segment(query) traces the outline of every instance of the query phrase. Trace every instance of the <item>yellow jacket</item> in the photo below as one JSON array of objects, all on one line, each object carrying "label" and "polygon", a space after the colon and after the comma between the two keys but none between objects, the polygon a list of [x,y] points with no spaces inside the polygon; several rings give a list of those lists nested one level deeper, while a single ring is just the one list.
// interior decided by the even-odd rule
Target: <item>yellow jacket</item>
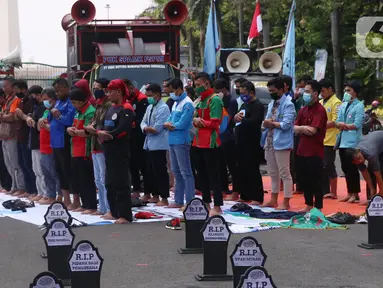
[{"label": "yellow jacket", "polygon": [[[334,121],[334,123],[337,119],[338,115],[339,107],[342,103],[336,95],[332,95],[324,104],[324,99],[320,100],[320,102],[324,107],[326,110],[328,121],[329,122]],[[340,130],[334,127],[333,128],[329,128],[327,129],[325,138],[324,143],[325,146],[335,146],[336,144],[336,138]]]}]

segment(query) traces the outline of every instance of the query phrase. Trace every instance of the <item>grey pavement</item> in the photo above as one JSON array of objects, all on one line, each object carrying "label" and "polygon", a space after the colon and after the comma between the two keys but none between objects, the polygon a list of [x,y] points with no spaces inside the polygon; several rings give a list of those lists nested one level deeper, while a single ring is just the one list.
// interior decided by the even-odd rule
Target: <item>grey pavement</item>
[{"label": "grey pavement", "polygon": [[[281,229],[252,233],[262,246],[268,257],[265,266],[278,288],[356,288],[382,288],[382,263],[383,251],[375,250],[364,250],[356,246],[367,238],[367,225],[355,224],[347,231],[325,231]],[[165,229],[163,222],[151,223],[76,228],[72,230],[76,234],[75,242],[86,239],[93,242],[104,259],[102,275],[102,288],[147,288],[151,287],[182,288],[220,288],[233,287],[232,282],[198,282],[193,278],[196,274],[201,273],[203,268],[202,255],[179,255],[176,249],[184,246],[184,231],[172,231]],[[1,218],[0,249],[0,288],[26,288],[37,274],[47,269],[47,262],[38,255],[44,250],[42,234],[34,225],[7,218]],[[247,234],[232,235],[229,246],[229,253],[231,253],[236,243]],[[232,271],[228,260],[228,272]]]}]

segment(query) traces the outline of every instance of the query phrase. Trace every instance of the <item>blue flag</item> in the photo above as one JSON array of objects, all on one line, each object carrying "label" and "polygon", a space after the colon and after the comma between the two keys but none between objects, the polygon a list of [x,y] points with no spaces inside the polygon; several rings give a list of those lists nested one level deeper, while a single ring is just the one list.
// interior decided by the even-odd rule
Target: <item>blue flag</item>
[{"label": "blue flag", "polygon": [[288,25],[286,35],[285,44],[285,48],[283,56],[283,74],[285,75],[289,75],[293,80],[293,86],[292,88],[294,91],[295,87],[295,21],[294,12],[296,8],[295,0],[293,0],[293,1],[290,12]]},{"label": "blue flag", "polygon": [[211,5],[208,21],[206,34],[204,54],[204,64],[203,71],[212,76],[216,73],[217,61],[217,53],[220,48],[220,41],[218,32],[218,28],[215,9],[215,1],[212,0]]}]

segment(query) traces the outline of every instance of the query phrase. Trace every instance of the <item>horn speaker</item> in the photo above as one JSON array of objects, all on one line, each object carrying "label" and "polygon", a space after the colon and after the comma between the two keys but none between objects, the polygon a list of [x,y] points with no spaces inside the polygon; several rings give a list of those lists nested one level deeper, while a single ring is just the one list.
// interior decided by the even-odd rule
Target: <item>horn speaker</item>
[{"label": "horn speaker", "polygon": [[188,9],[186,5],[182,1],[178,0],[171,0],[173,1],[168,2],[164,8],[163,12],[166,20],[172,25],[181,25],[186,19],[188,15]]},{"label": "horn speaker", "polygon": [[67,14],[63,17],[61,22],[62,28],[65,31],[67,31],[69,26],[73,21],[72,15],[69,13]]},{"label": "horn speaker", "polygon": [[17,46],[9,55],[2,59],[1,58],[1,62],[2,62],[5,64],[11,65],[16,68],[21,67],[22,67],[22,63],[20,54],[19,49]]},{"label": "horn speaker", "polygon": [[227,48],[229,49],[221,49],[220,54],[220,59],[221,65],[225,72],[234,73],[246,73],[252,71],[253,62],[256,57],[255,52],[251,50],[247,49]]},{"label": "horn speaker", "polygon": [[79,25],[84,25],[94,20],[96,13],[96,9],[94,5],[91,1],[85,0],[79,0],[73,4],[71,11],[71,15],[74,21]]},{"label": "horn speaker", "polygon": [[282,67],[282,60],[280,56],[277,53],[273,52],[266,52],[260,57],[259,62],[259,69],[264,73],[279,73]]}]

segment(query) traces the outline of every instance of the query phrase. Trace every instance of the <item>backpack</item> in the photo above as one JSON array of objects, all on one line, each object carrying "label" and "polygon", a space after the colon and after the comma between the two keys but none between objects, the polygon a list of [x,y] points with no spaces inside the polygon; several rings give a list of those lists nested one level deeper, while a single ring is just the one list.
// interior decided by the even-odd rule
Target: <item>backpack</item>
[{"label": "backpack", "polygon": [[[219,134],[223,134],[227,129],[230,121],[230,117],[225,107],[222,107],[222,113],[219,129]],[[207,104],[208,108],[213,97],[217,96],[218,95],[214,95],[208,100]]]}]

